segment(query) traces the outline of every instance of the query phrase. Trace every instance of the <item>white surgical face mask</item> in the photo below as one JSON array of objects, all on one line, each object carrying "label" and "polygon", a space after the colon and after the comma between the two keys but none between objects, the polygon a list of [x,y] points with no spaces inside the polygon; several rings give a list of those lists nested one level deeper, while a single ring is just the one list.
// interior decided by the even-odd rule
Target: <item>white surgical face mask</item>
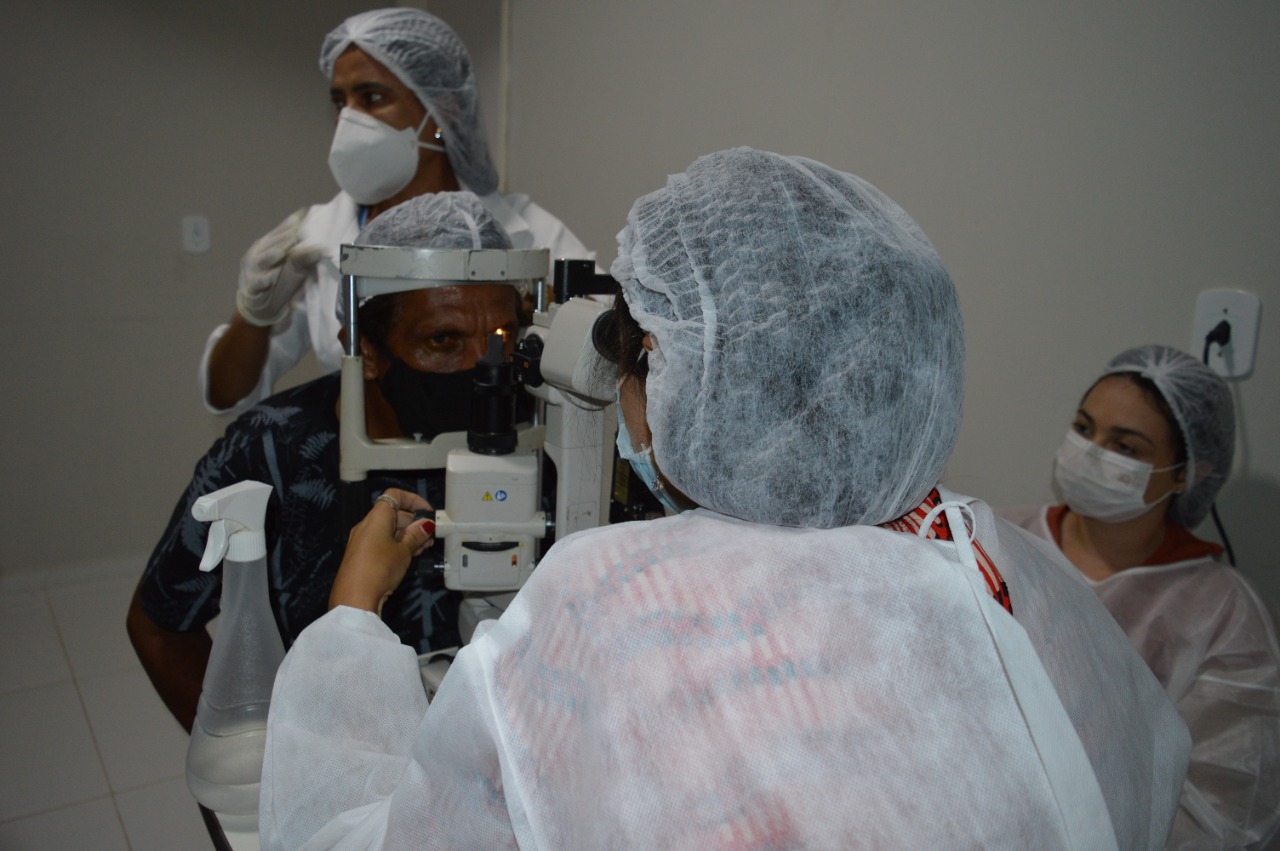
[{"label": "white surgical face mask", "polygon": [[361,111],[345,107],[340,112],[329,156],[330,169],[340,187],[358,203],[364,205],[374,204],[389,198],[407,186],[417,172],[419,147],[443,152],[444,147],[419,141],[419,136],[429,120],[429,114],[417,129],[408,128],[399,130]]},{"label": "white surgical face mask", "polygon": [[616,444],[620,458],[628,462],[634,472],[645,484],[662,505],[672,513],[679,513],[683,510],[674,497],[665,487],[655,467],[652,448],[648,445],[636,448],[629,434],[622,412],[620,393],[616,398],[618,425]]},{"label": "white surgical face mask", "polygon": [[1118,523],[1133,519],[1154,508],[1173,494],[1172,490],[1150,503],[1145,503],[1144,498],[1151,474],[1175,469],[1182,464],[1157,469],[1148,464],[1105,449],[1091,442],[1073,430],[1069,430],[1056,455],[1055,480],[1069,508],[1078,515],[1106,522]]}]

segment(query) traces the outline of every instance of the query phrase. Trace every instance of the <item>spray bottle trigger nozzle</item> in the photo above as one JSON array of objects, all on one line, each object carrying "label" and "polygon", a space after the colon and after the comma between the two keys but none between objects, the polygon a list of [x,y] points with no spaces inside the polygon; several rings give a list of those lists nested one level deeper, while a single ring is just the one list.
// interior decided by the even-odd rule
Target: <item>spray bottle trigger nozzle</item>
[{"label": "spray bottle trigger nozzle", "polygon": [[241,532],[257,532],[260,540],[263,527],[268,499],[272,490],[271,486],[255,481],[243,481],[198,498],[192,506],[192,515],[196,519],[210,524],[205,550],[200,565],[201,571],[210,571],[220,563],[227,554],[232,537]]},{"label": "spray bottle trigger nozzle", "polygon": [[238,524],[233,523],[237,528],[228,532],[226,520],[216,520],[211,523],[204,552],[200,564],[200,571],[210,571],[220,563],[226,555],[231,534],[243,527]]}]

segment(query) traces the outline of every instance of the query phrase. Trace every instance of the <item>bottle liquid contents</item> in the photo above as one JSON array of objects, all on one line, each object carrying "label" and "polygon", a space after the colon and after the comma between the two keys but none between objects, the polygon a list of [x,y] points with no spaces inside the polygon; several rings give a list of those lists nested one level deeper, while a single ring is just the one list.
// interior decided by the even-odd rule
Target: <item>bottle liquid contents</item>
[{"label": "bottle liquid contents", "polygon": [[269,604],[265,544],[262,528],[270,487],[256,482],[243,482],[201,498],[193,509],[196,518],[213,520],[202,569],[213,569],[224,551],[221,616],[204,679],[186,762],[188,788],[200,803],[213,811],[230,814],[253,814],[257,812],[269,705],[275,674],[284,656],[283,644]]}]

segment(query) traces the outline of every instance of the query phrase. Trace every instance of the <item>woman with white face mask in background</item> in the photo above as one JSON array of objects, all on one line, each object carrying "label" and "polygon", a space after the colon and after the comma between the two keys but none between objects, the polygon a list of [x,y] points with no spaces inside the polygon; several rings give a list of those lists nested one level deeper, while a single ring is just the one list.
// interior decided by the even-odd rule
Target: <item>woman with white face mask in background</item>
[{"label": "woman with white face mask in background", "polygon": [[1084,397],[1056,458],[1054,478],[1065,504],[997,511],[1002,516],[1056,546],[1092,587],[1138,649],[1177,706],[1193,737],[1192,758],[1168,848],[1262,848],[1280,822],[1280,658],[1273,624],[1254,590],[1240,574],[1219,560],[1223,548],[1195,537],[1191,531],[1206,517],[1230,469],[1234,445],[1233,401],[1226,382],[1194,358],[1173,348],[1151,345],[1129,350],[1115,357]]},{"label": "woman with white face mask in background", "polygon": [[519,248],[549,248],[553,257],[594,258],[564,224],[523,195],[494,192],[499,179],[489,155],[469,55],[459,38],[443,21],[418,9],[392,8],[352,15],[324,39],[320,61],[338,117],[329,157],[330,168],[341,190],[330,202],[299,210],[252,246],[242,259],[235,314],[210,335],[199,370],[202,398],[213,413],[237,413],[269,395],[276,380],[313,348],[322,371],[337,370],[342,354],[334,310],[338,289],[338,252],[340,244],[353,242],[362,227],[382,212],[422,194],[463,189],[474,191]]}]

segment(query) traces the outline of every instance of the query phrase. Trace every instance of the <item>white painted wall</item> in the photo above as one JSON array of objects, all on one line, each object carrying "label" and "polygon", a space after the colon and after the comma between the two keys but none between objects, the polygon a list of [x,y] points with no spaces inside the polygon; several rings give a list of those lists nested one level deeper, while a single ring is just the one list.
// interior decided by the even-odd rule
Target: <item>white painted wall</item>
[{"label": "white painted wall", "polygon": [[[205,413],[196,388],[197,362],[209,331],[232,313],[239,258],[251,242],[303,204],[327,200],[336,190],[326,164],[333,112],[317,62],[322,36],[347,15],[374,4],[352,0],[312,0],[304,6],[229,0],[211,3],[194,0],[56,0],[52,3],[8,3],[0,71],[11,91],[0,141],[0,184],[4,190],[4,309],[0,313],[0,334],[10,358],[0,380],[3,432],[0,458],[5,484],[0,511],[0,580],[61,567],[145,557],[158,538],[197,461],[226,423]],[[205,255],[185,255],[180,248],[180,219],[191,212],[209,216],[213,249]]]},{"label": "white painted wall", "polygon": [[509,183],[558,213],[607,263],[632,200],[706,152],[741,144],[812,157],[867,178],[900,202],[931,236],[957,283],[966,317],[968,356],[965,425],[945,482],[1000,505],[1049,500],[1051,460],[1079,397],[1109,357],[1129,346],[1153,341],[1187,348],[1194,296],[1205,287],[1233,286],[1256,292],[1265,303],[1255,376],[1237,384],[1242,426],[1238,473],[1221,495],[1221,508],[1246,572],[1280,602],[1280,563],[1268,535],[1280,494],[1280,325],[1280,167],[1280,5],[1259,3],[1033,3],[993,0],[966,3],[725,0],[650,0],[644,3],[514,0]]}]

